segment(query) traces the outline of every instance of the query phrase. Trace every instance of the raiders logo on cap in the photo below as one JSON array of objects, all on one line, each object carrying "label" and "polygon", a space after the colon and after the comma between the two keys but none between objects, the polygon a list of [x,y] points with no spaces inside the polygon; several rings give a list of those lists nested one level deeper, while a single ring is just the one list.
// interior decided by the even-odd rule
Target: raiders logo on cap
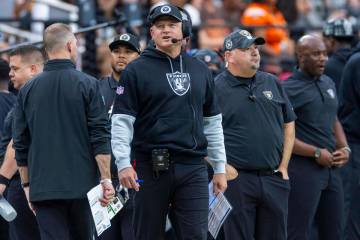
[{"label": "raiders logo on cap", "polygon": [[233,44],[232,43],[231,39],[228,39],[225,43],[226,50],[227,49],[231,49]]},{"label": "raiders logo on cap", "polygon": [[130,40],[130,36],[127,34],[122,34],[119,39],[123,41],[129,41]]},{"label": "raiders logo on cap", "polygon": [[241,35],[248,38],[248,39],[252,39],[252,38],[251,34],[247,31],[246,30],[242,30],[238,33]]},{"label": "raiders logo on cap", "polygon": [[171,12],[171,8],[168,6],[163,6],[164,7],[161,7],[160,11],[162,12],[160,13],[166,14]]}]

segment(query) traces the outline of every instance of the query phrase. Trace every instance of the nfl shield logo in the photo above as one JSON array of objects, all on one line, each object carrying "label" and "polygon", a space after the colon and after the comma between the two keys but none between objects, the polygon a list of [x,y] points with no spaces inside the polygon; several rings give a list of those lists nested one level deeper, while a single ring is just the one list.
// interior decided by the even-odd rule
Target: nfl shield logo
[{"label": "nfl shield logo", "polygon": [[166,75],[170,86],[174,93],[180,96],[186,94],[190,87],[190,77],[188,73],[181,73],[177,71],[178,72],[171,73],[167,73]]},{"label": "nfl shield logo", "polygon": [[271,91],[263,91],[264,96],[268,99],[271,100],[273,99],[273,95]]},{"label": "nfl shield logo", "polygon": [[116,94],[120,95],[124,93],[124,87],[120,86],[118,86],[116,90]]}]

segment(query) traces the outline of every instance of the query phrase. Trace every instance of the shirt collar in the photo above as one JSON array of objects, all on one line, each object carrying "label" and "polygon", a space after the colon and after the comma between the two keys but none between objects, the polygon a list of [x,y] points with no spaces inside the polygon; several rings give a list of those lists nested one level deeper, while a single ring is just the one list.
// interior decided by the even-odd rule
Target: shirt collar
[{"label": "shirt collar", "polygon": [[48,71],[64,69],[75,69],[75,64],[69,59],[55,59],[51,60],[48,60],[45,65],[44,67],[44,71]]},{"label": "shirt collar", "polygon": [[[225,70],[226,78],[231,87],[233,87],[241,85],[246,85],[246,87],[250,83],[252,78],[246,78],[236,77],[230,72],[227,69]],[[256,74],[255,75],[256,77]]]},{"label": "shirt collar", "polygon": [[116,89],[119,85],[119,82],[114,79],[112,75],[108,77],[108,81],[110,86],[112,89]]},{"label": "shirt collar", "polygon": [[319,81],[321,80],[323,75],[322,75],[319,77],[313,77],[302,71],[301,72],[299,68],[295,68],[293,71],[293,75],[298,79],[308,81]]}]

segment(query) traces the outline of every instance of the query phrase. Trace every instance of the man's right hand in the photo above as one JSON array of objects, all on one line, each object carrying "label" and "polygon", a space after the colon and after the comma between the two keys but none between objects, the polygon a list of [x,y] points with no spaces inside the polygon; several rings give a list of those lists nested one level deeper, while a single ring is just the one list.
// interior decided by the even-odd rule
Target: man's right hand
[{"label": "man's right hand", "polygon": [[139,184],[135,181],[138,179],[135,170],[131,167],[127,167],[118,172],[118,176],[121,184],[122,186],[128,188],[128,189],[132,188],[136,190],[137,191],[139,191]]},{"label": "man's right hand", "polygon": [[333,155],[326,149],[321,149],[321,153],[319,158],[316,158],[316,162],[320,165],[324,167],[331,167],[333,163]]},{"label": "man's right hand", "polygon": [[30,209],[33,213],[35,216],[36,214],[35,209],[31,202],[30,203],[29,192],[30,192],[29,187],[25,187],[23,188],[28,204],[28,205]]},{"label": "man's right hand", "polygon": [[4,184],[0,184],[0,195],[4,195],[5,189],[6,191],[6,185]]}]

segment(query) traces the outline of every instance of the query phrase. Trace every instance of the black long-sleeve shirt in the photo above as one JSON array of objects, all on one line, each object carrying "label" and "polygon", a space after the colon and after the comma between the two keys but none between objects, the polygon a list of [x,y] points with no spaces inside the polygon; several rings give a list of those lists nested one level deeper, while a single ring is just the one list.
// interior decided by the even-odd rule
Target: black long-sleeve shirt
[{"label": "black long-sleeve shirt", "polygon": [[19,166],[28,166],[29,171],[30,193],[30,201],[36,201],[56,199],[70,199],[86,197],[86,192],[98,183],[98,170],[94,156],[98,154],[110,154],[110,126],[108,118],[99,89],[98,81],[94,78],[76,70],[74,64],[69,60],[51,60],[46,63],[43,73],[26,83],[19,93],[14,120],[14,131],[13,136],[17,162]]}]

